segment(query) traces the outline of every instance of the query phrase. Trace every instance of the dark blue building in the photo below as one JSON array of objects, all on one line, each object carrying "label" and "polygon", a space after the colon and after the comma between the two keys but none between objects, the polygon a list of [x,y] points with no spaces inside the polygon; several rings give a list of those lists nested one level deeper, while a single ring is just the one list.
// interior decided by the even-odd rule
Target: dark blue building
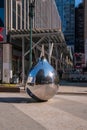
[{"label": "dark blue building", "polygon": [[2,1],[0,1],[0,27],[4,27],[4,0]]},{"label": "dark blue building", "polygon": [[75,41],[75,0],[55,0],[57,5],[58,10],[61,18],[62,24],[62,30],[64,34],[66,41],[67,45],[69,45],[73,47],[74,47]]}]

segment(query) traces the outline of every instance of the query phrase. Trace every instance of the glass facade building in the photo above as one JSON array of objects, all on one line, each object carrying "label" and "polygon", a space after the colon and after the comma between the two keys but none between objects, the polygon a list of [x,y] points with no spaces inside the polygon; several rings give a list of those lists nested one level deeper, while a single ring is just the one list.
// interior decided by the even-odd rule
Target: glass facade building
[{"label": "glass facade building", "polygon": [[84,45],[85,57],[85,65],[87,68],[87,0],[83,0],[84,2]]},{"label": "glass facade building", "polygon": [[84,5],[85,4],[81,3],[75,8],[75,52],[80,53],[84,53]]},{"label": "glass facade building", "polygon": [[62,30],[64,33],[67,45],[72,45],[72,47],[75,43],[75,0],[55,0],[57,5],[58,10],[61,18],[62,26]]},{"label": "glass facade building", "polygon": [[2,1],[0,1],[0,27],[4,27],[4,0]]}]

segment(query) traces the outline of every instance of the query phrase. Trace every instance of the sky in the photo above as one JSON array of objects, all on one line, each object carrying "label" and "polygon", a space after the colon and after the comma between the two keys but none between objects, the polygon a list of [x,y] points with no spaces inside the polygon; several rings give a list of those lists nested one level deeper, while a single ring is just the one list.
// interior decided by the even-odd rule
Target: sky
[{"label": "sky", "polygon": [[78,6],[78,4],[82,2],[82,0],[75,0],[75,5]]}]

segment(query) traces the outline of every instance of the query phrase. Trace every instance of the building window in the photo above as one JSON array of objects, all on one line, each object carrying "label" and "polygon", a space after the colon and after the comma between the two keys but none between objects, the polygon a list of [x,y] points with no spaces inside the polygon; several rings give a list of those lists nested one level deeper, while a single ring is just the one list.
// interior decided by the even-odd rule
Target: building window
[{"label": "building window", "polygon": [[21,29],[22,27],[22,1],[21,0],[17,0],[16,3],[17,3],[17,7],[16,18],[17,24],[16,22],[17,26],[17,29]]}]

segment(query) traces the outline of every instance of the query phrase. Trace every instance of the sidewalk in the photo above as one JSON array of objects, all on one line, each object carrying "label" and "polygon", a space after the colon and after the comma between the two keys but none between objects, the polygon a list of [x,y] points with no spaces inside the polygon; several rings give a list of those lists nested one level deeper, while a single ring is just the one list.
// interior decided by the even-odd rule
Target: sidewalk
[{"label": "sidewalk", "polygon": [[61,81],[59,85],[58,95],[59,94],[82,94],[87,95],[87,83],[77,82],[71,82],[65,81]]},{"label": "sidewalk", "polygon": [[[57,94],[80,94],[83,95],[81,94],[87,95],[87,83],[71,82],[62,80],[59,84],[59,88]],[[19,85],[21,91],[19,92],[25,92],[24,87],[21,85]]]},{"label": "sidewalk", "polygon": [[[87,83],[77,82],[71,82],[62,80],[59,84],[59,88],[57,94],[80,94],[83,95],[81,94],[87,95]],[[21,92],[25,93],[25,89],[24,85],[20,84],[16,84],[15,87],[10,87],[12,86],[8,87],[4,87],[6,86],[3,87],[1,84],[0,87],[0,92],[20,92],[21,94]]]}]

